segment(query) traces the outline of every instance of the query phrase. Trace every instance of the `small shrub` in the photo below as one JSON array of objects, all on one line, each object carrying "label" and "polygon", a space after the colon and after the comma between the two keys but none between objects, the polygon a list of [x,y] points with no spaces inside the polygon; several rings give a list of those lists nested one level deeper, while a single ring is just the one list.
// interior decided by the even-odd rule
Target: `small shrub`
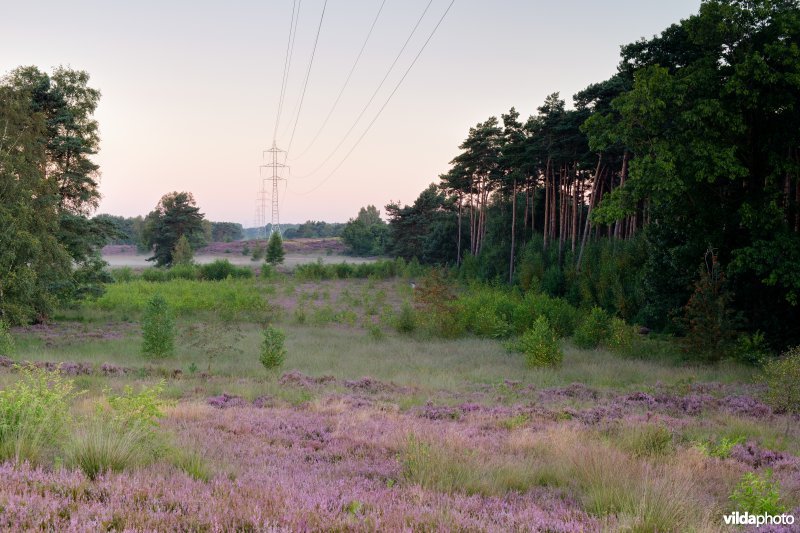
[{"label": "small shrub", "polygon": [[173,314],[166,301],[158,292],[150,298],[145,309],[142,320],[142,329],[143,341],[141,350],[143,355],[148,358],[163,358],[173,355],[175,347],[175,326]]},{"label": "small shrub", "polygon": [[196,266],[190,263],[186,264],[176,264],[167,271],[167,276],[171,279],[180,279],[195,280],[199,278],[199,272]]},{"label": "small shrub", "polygon": [[764,379],[768,387],[765,399],[775,412],[788,414],[787,419],[786,433],[788,433],[791,416],[797,416],[800,412],[800,345],[787,351],[781,358],[773,360],[766,364],[764,368]]},{"label": "small shrub", "polygon": [[4,320],[0,320],[0,355],[10,356],[15,352],[15,342],[13,336],[11,335],[8,323]]},{"label": "small shrub", "polygon": [[230,277],[236,279],[245,279],[253,277],[253,272],[250,268],[244,267],[238,267],[232,264],[226,259],[222,259],[200,266],[200,275],[202,279],[210,281],[220,281]]},{"label": "small shrub", "polygon": [[300,264],[295,267],[294,274],[297,279],[301,281],[317,281],[330,279],[334,276],[334,271],[322,262],[321,257],[317,261],[310,263]]},{"label": "small shrub", "polygon": [[540,316],[544,316],[559,338],[567,337],[573,334],[579,317],[578,310],[561,298],[554,298],[544,294],[534,293],[527,293],[521,304],[513,312],[513,320],[516,332],[521,333],[528,329],[533,322]]},{"label": "small shrub", "polygon": [[560,365],[563,359],[563,353],[558,341],[557,335],[550,327],[546,318],[540,316],[534,323],[532,328],[523,334],[519,342],[519,349],[523,352],[528,367],[552,366],[556,366]]},{"label": "small shrub", "polygon": [[611,320],[607,313],[599,307],[594,307],[586,318],[576,331],[573,339],[576,345],[585,349],[591,349],[596,348],[602,343],[606,342],[611,337]]},{"label": "small shrub", "polygon": [[786,512],[786,506],[781,503],[780,491],[778,483],[772,479],[772,471],[768,469],[760,475],[751,472],[745,473],[729,498],[735,505],[737,511],[758,515],[777,515]]},{"label": "small shrub", "polygon": [[417,323],[416,314],[412,306],[408,302],[404,302],[401,307],[399,312],[395,320],[395,327],[398,332],[406,334],[411,333],[416,329]]},{"label": "small shrub", "polygon": [[610,350],[619,353],[630,353],[634,345],[636,338],[636,334],[631,326],[621,319],[614,317],[610,323],[610,333],[608,338],[605,343]]},{"label": "small shrub", "polygon": [[266,252],[265,247],[257,244],[253,249],[251,257],[251,261],[259,261],[264,258]]},{"label": "small shrub", "polygon": [[172,265],[189,265],[192,263],[194,254],[192,248],[186,235],[181,235],[172,251]]},{"label": "small shrub", "polygon": [[110,271],[111,276],[116,283],[126,283],[132,281],[135,277],[132,267],[121,267],[119,268],[115,268]]},{"label": "small shrub", "polygon": [[141,277],[144,281],[153,282],[164,282],[168,280],[168,275],[166,270],[160,268],[152,267],[144,270]]},{"label": "small shrub", "polygon": [[286,354],[286,350],[284,346],[286,336],[284,332],[271,326],[267,326],[263,331],[263,339],[261,347],[260,361],[265,368],[269,370],[280,367],[284,362]]},{"label": "small shrub", "polygon": [[274,266],[268,263],[264,263],[261,267],[260,272],[260,278],[262,279],[269,280],[274,279],[277,275],[277,271]]},{"label": "small shrub", "polygon": [[376,340],[374,341],[379,341],[384,339],[385,335],[383,331],[379,325],[372,322],[368,322],[367,327],[367,331],[371,339]]},{"label": "small shrub", "polygon": [[733,296],[728,290],[725,275],[715,253],[710,250],[706,253],[704,264],[699,268],[699,275],[694,287],[694,291],[684,308],[683,324],[688,332],[683,341],[685,352],[709,362],[717,362],[730,352],[730,347],[735,337],[736,317],[729,307]]},{"label": "small shrub", "polygon": [[70,402],[75,395],[72,381],[65,378],[57,370],[51,372],[41,369],[26,367],[19,367],[20,377],[14,384],[0,392],[0,460],[12,459],[17,462],[28,460],[36,463],[46,449],[55,447],[61,439],[70,420],[69,409]]},{"label": "small shrub", "polygon": [[719,440],[719,442],[696,442],[694,446],[707,456],[725,459],[730,457],[732,449],[737,445],[744,443],[746,439],[742,436],[738,436],[734,437],[724,437]]},{"label": "small shrub", "polygon": [[765,339],[764,333],[759,330],[752,334],[743,334],[737,339],[736,346],[733,353],[735,359],[746,364],[754,366],[760,366],[770,359],[772,354]]}]

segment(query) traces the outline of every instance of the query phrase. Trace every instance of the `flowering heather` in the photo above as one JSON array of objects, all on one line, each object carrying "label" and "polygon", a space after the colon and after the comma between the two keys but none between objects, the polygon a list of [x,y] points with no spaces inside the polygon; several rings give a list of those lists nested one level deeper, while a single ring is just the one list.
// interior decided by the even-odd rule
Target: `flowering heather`
[{"label": "flowering heather", "polygon": [[[602,524],[582,511],[575,501],[544,489],[490,496],[435,492],[405,481],[396,455],[409,430],[430,436],[441,434],[441,422],[373,412],[349,411],[336,404],[311,410],[241,408],[224,412],[197,406],[182,414],[180,410],[164,423],[177,434],[181,446],[201,446],[199,451],[217,466],[218,472],[209,482],[198,481],[171,468],[157,465],[132,472],[102,476],[92,483],[80,472],[64,470],[50,471],[6,464],[0,466],[2,476],[0,526],[5,529],[40,529],[78,531],[105,529],[128,530],[283,530],[302,531],[330,529],[400,531],[414,529],[449,529],[492,531],[599,531]],[[472,427],[452,438],[466,439],[478,446],[499,445],[497,438]]]},{"label": "flowering heather", "polygon": [[297,370],[293,370],[283,374],[278,382],[282,385],[287,385],[300,386],[309,388],[318,385],[322,385],[336,382],[335,377],[327,375],[318,377],[308,376]]},{"label": "flowering heather", "polygon": [[545,402],[552,401],[557,401],[558,399],[567,398],[582,400],[593,400],[598,398],[598,392],[581,383],[573,383],[565,387],[561,387],[546,389],[539,393],[540,399]]},{"label": "flowering heather", "polygon": [[768,416],[773,413],[769,406],[758,400],[749,396],[728,396],[721,401],[722,409],[737,415],[742,415],[759,418]]},{"label": "flowering heather", "polygon": [[214,396],[207,399],[207,403],[213,407],[221,409],[236,407],[242,407],[248,404],[243,398],[237,396],[224,393],[218,396]]}]

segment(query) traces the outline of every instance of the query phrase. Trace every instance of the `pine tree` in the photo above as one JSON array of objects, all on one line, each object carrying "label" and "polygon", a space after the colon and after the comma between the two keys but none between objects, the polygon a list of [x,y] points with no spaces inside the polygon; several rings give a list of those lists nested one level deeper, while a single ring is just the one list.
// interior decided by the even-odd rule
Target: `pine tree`
[{"label": "pine tree", "polygon": [[266,262],[274,266],[275,265],[283,263],[284,259],[284,252],[282,240],[280,233],[276,232],[273,232],[270,237],[267,247],[266,256]]},{"label": "pine tree", "polygon": [[191,265],[193,258],[193,251],[189,242],[189,241],[185,235],[181,235],[176,244],[172,252],[172,259],[173,257],[172,265]]}]

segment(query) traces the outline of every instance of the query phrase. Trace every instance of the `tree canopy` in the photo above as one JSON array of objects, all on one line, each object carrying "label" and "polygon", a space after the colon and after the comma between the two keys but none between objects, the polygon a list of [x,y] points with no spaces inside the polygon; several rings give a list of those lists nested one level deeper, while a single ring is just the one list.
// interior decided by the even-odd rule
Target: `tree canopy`
[{"label": "tree canopy", "polygon": [[0,318],[16,323],[42,319],[48,315],[57,303],[103,291],[100,282],[106,279],[98,250],[116,231],[106,221],[88,219],[100,199],[98,187],[99,167],[90,159],[99,149],[98,123],[92,118],[101,94],[89,86],[89,74],[59,66],[50,75],[34,67],[19,67],[0,80],[0,229]]},{"label": "tree canopy", "polygon": [[173,253],[177,244],[181,237],[185,237],[190,245],[194,249],[205,244],[205,240],[203,226],[204,216],[200,211],[192,194],[188,192],[173,192],[165,195],[160,199],[155,209],[148,214],[144,222],[143,236],[148,248],[152,249],[153,255],[147,261],[155,261],[157,266],[170,266],[173,262]]}]

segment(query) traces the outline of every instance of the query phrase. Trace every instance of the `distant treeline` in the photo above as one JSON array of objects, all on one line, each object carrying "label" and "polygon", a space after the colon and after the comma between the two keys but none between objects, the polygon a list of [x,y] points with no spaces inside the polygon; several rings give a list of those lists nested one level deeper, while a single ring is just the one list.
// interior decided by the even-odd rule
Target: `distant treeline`
[{"label": "distant treeline", "polygon": [[[116,236],[108,240],[108,244],[129,245],[135,245],[141,250],[148,250],[143,238],[146,218],[141,216],[133,217],[125,217],[106,214],[98,214],[93,219],[113,225],[117,232]],[[229,242],[241,240],[246,236],[242,224],[230,222],[215,222],[202,220],[203,237],[206,243],[213,242]]]},{"label": "distant treeline", "polygon": [[[307,238],[322,238],[341,237],[345,224],[341,223],[331,223],[310,220],[300,224],[281,224],[284,239]],[[265,228],[246,228],[244,231],[244,238],[248,240],[255,239],[264,238],[265,232]],[[267,231],[269,231],[269,225],[267,225]]]}]

